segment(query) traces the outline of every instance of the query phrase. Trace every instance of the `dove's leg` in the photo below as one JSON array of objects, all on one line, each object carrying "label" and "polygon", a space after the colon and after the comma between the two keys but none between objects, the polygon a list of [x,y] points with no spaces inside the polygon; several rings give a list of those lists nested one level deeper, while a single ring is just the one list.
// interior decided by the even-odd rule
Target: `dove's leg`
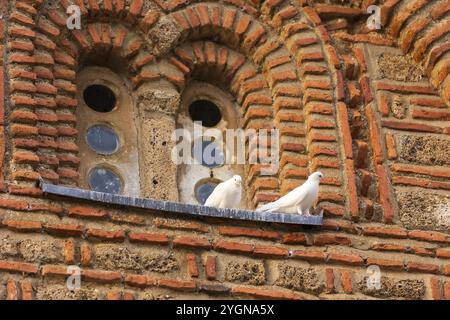
[{"label": "dove's leg", "polygon": [[307,216],[310,216],[310,211],[309,213],[310,208],[307,208],[305,212],[306,217]]},{"label": "dove's leg", "polygon": [[302,212],[301,206],[297,206],[297,213],[300,215],[304,214]]}]

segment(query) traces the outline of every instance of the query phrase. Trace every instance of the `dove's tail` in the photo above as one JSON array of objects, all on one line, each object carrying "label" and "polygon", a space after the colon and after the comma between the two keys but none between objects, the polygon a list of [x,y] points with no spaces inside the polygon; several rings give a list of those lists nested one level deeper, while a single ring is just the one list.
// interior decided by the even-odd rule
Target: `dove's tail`
[{"label": "dove's tail", "polygon": [[266,204],[255,210],[257,212],[269,212],[277,209],[277,206],[273,203],[270,203]]}]

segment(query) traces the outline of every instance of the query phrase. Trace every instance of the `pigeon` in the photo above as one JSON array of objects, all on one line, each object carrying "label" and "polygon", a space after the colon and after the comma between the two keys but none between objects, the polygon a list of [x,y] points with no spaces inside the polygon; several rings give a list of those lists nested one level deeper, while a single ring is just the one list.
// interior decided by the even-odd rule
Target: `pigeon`
[{"label": "pigeon", "polygon": [[233,177],[217,185],[216,187],[207,199],[204,205],[206,206],[220,208],[237,208],[239,205],[241,200],[242,186],[242,178],[238,175],[234,175]]},{"label": "pigeon", "polygon": [[262,206],[255,211],[260,212],[271,212],[294,213],[310,215],[309,210],[317,200],[320,180],[324,177],[321,172],[315,172],[308,177],[307,181],[287,194],[275,201]]}]

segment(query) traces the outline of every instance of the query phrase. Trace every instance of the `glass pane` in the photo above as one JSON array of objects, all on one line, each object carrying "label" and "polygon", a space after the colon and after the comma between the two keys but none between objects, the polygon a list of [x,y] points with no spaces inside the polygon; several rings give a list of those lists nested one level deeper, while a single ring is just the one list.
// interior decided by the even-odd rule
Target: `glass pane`
[{"label": "glass pane", "polygon": [[88,145],[95,151],[100,154],[106,155],[110,155],[116,152],[118,148],[119,142],[118,138],[115,132],[111,129],[105,126],[94,126],[89,128],[87,132],[86,139]]},{"label": "glass pane", "polygon": [[212,141],[208,140],[202,140],[200,144],[197,140],[194,144],[193,151],[193,155],[196,160],[204,166],[209,168],[213,168],[218,167],[224,165],[224,154],[222,149],[219,145]]},{"label": "glass pane", "polygon": [[217,185],[217,183],[211,182],[207,182],[198,186],[196,190],[196,198],[199,203],[203,205],[206,201]]},{"label": "glass pane", "polygon": [[89,174],[89,182],[90,186],[93,191],[108,193],[117,194],[121,193],[122,187],[122,182],[119,176],[111,170],[106,168],[98,167],[91,170]]}]

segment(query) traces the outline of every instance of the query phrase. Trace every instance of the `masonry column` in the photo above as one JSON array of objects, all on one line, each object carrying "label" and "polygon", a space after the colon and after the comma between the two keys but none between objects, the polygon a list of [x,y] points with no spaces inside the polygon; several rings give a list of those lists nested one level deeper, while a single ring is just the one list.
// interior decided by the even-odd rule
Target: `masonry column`
[{"label": "masonry column", "polygon": [[171,150],[175,146],[175,142],[171,140],[171,136],[176,127],[176,115],[180,102],[180,94],[170,84],[161,82],[154,82],[143,85],[138,90],[138,94],[139,118],[137,122],[139,126],[138,131],[140,172],[141,184],[141,196],[149,198],[174,201],[178,201],[177,174],[177,166],[171,159]]}]

